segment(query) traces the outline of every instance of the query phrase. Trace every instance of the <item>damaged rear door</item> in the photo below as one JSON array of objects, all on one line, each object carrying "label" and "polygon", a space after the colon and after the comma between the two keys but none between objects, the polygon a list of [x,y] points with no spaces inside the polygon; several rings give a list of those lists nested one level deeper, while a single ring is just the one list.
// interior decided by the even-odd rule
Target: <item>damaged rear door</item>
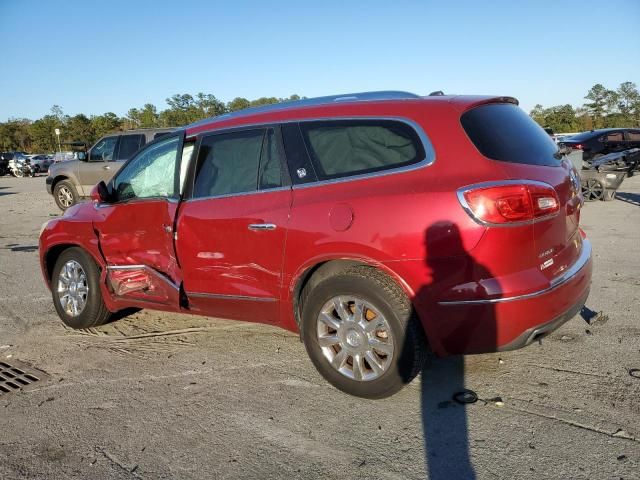
[{"label": "damaged rear door", "polygon": [[97,205],[98,213],[94,228],[99,240],[100,248],[107,264],[106,282],[116,299],[165,305],[171,309],[179,308],[179,293],[181,274],[174,248],[174,224],[179,203],[181,162],[184,131],[162,138],[148,145],[125,164],[112,181],[112,202]]}]

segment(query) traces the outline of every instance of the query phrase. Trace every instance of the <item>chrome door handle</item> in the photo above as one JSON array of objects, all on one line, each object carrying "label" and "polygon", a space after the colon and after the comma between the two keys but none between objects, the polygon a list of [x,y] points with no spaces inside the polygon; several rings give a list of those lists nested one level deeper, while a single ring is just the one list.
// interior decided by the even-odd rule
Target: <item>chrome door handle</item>
[{"label": "chrome door handle", "polygon": [[249,224],[248,227],[249,230],[257,231],[258,230],[275,230],[277,225],[268,223],[264,223],[262,224]]},{"label": "chrome door handle", "polygon": [[105,170],[109,170],[111,169],[110,166],[103,166],[104,171]]}]

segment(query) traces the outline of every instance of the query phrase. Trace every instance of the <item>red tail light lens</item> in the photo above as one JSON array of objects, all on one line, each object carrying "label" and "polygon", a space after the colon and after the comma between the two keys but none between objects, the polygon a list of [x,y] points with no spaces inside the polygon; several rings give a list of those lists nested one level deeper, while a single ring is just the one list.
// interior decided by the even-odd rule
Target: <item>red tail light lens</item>
[{"label": "red tail light lens", "polygon": [[559,198],[555,190],[549,185],[538,183],[524,183],[508,183],[489,186],[478,186],[462,190],[463,204],[472,216],[484,223],[497,224],[507,224],[517,222],[526,222],[557,213],[560,208]]},{"label": "red tail light lens", "polygon": [[584,147],[580,144],[574,144],[576,145],[572,145],[571,148],[577,150],[582,150],[583,148]]}]

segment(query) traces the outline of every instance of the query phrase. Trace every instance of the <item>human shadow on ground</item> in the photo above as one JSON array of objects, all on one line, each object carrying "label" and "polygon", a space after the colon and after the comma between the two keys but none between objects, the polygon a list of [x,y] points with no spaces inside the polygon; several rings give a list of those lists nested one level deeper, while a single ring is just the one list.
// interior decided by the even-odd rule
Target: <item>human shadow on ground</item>
[{"label": "human shadow on ground", "polygon": [[469,447],[469,433],[465,400],[473,402],[473,392],[466,393],[464,358],[460,352],[475,353],[495,350],[497,344],[495,308],[492,303],[470,306],[442,305],[437,302],[453,294],[447,290],[456,285],[465,285],[465,298],[473,297],[482,298],[490,294],[489,288],[495,293],[500,291],[499,286],[493,279],[494,275],[466,251],[457,225],[444,221],[431,225],[425,233],[426,264],[430,278],[416,294],[413,300],[414,307],[422,312],[422,323],[428,322],[433,332],[438,332],[438,338],[431,336],[430,343],[438,342],[438,349],[455,355],[438,358],[432,357],[422,371],[421,394],[421,416],[424,439],[425,465],[430,480],[471,479],[476,478]]}]

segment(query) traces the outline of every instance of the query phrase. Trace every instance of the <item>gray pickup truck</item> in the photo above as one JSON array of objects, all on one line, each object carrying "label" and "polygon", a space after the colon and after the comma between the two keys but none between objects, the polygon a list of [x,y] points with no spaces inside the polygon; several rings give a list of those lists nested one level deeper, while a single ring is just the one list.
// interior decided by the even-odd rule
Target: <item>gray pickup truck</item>
[{"label": "gray pickup truck", "polygon": [[76,203],[83,197],[88,197],[93,186],[102,181],[108,181],[122,166],[131,157],[142,147],[153,140],[174,130],[174,128],[156,128],[132,130],[112,133],[101,138],[86,152],[77,152],[78,159],[51,164],[46,181],[47,192],[53,195],[56,205],[63,211]]}]

